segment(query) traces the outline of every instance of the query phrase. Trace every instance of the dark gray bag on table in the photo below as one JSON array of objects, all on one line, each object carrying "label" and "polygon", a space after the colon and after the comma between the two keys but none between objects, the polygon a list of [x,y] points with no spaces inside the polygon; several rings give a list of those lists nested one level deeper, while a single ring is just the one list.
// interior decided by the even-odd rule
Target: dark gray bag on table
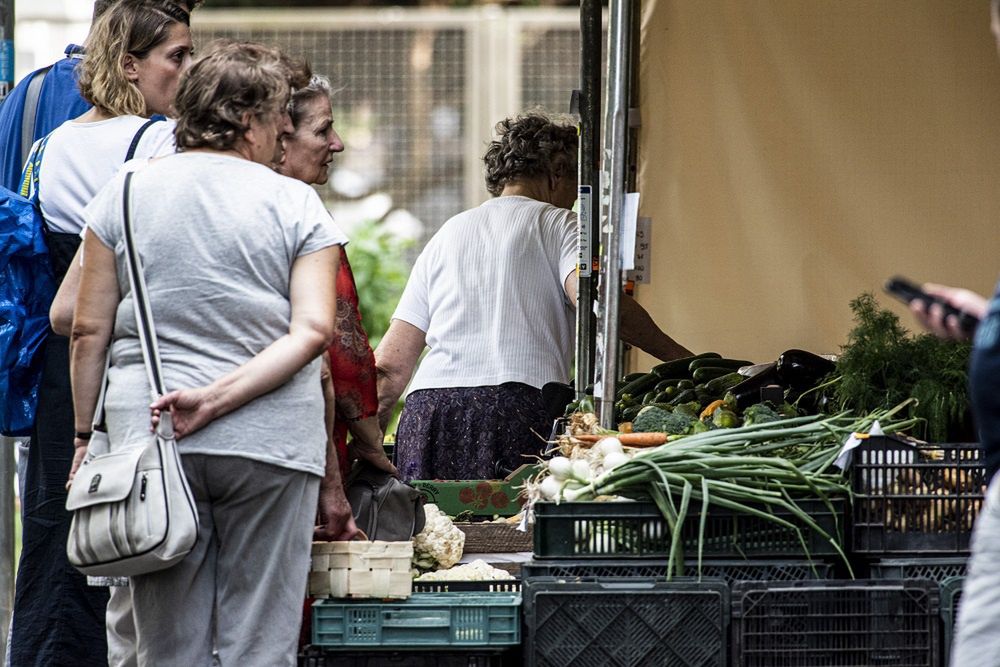
[{"label": "dark gray bag on table", "polygon": [[359,461],[348,477],[346,485],[346,493],[356,525],[370,540],[395,541],[408,541],[423,529],[425,522],[423,505],[425,501],[422,493],[389,473],[378,469],[364,461]]}]

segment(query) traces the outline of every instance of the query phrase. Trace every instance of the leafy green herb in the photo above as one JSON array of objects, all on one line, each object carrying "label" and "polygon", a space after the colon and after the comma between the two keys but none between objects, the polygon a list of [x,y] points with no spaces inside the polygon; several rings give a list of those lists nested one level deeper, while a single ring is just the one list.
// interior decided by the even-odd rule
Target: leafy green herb
[{"label": "leafy green herb", "polygon": [[850,303],[856,324],[837,362],[833,411],[848,409],[865,413],[894,406],[911,397],[918,399],[909,408],[909,416],[924,420],[926,431],[923,435],[931,441],[945,442],[968,430],[967,367],[971,348],[969,344],[944,341],[929,334],[911,336],[893,312],[880,308],[872,293],[864,293]]}]

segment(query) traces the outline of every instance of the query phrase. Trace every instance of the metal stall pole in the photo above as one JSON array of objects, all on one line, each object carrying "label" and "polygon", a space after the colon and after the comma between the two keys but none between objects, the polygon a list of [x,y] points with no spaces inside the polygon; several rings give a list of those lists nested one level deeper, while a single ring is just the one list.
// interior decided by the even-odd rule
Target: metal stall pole
[{"label": "metal stall pole", "polygon": [[[9,625],[13,607],[14,591],[14,514],[15,510],[14,493],[14,474],[15,470],[14,451],[17,443],[13,438],[0,437],[0,650],[6,655]],[[0,103],[14,86],[14,0],[0,0]]]},{"label": "metal stall pole", "polygon": [[628,121],[628,82],[630,74],[628,55],[633,0],[611,0],[608,47],[608,108],[604,125],[604,141],[603,145],[604,171],[608,174],[606,187],[601,190],[601,211],[607,201],[607,210],[601,235],[602,242],[598,310],[598,332],[596,346],[596,356],[600,361],[596,368],[595,394],[599,399],[599,416],[602,427],[614,429],[614,406],[615,382],[618,372],[618,354],[621,280],[620,229],[626,182],[626,136]]},{"label": "metal stall pole", "polygon": [[577,400],[584,397],[586,387],[593,381],[596,328],[594,305],[596,299],[599,246],[595,241],[598,237],[599,229],[597,222],[600,216],[600,144],[602,5],[601,0],[581,0],[580,19],[581,89],[579,101],[580,125],[579,166],[579,247],[577,309],[575,390]]}]

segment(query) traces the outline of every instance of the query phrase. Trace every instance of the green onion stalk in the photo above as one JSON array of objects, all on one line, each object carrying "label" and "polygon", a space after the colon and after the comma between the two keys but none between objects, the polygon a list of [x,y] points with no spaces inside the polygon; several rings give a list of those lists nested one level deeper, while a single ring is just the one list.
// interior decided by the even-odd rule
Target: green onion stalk
[{"label": "green onion stalk", "polygon": [[[693,435],[636,453],[630,460],[603,473],[577,489],[564,486],[559,497],[567,501],[589,500],[602,495],[651,498],[662,514],[671,532],[667,574],[683,574],[684,560],[682,551],[681,528],[691,511],[700,511],[697,563],[700,574],[703,557],[705,528],[709,509],[713,506],[752,515],[795,532],[807,558],[812,559],[801,527],[783,517],[790,516],[828,541],[851,569],[837,536],[841,535],[840,520],[831,500],[850,496],[850,486],[842,471],[832,466],[845,442],[853,433],[867,433],[877,419],[886,435],[913,427],[918,419],[892,420],[894,416],[906,403],[889,410],[878,411],[860,418],[844,413],[832,416],[806,416],[736,428],[714,430]],[[835,536],[828,533],[798,503],[804,499],[820,499],[835,519]]]}]

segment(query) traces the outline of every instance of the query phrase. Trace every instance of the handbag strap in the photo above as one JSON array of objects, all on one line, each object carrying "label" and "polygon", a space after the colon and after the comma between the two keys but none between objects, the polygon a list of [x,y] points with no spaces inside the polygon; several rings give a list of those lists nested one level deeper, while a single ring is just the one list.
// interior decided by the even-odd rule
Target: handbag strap
[{"label": "handbag strap", "polygon": [[147,291],[141,259],[135,246],[130,212],[131,206],[131,182],[134,172],[128,172],[125,177],[123,193],[123,213],[127,270],[129,277],[135,315],[145,367],[150,384],[152,396],[154,400],[166,393],[162,378],[162,369],[151,308],[148,299]]},{"label": "handbag strap", "polygon": [[[126,267],[129,278],[134,310],[144,364],[150,384],[152,400],[155,400],[165,393],[161,364],[151,308],[147,296],[147,291],[141,259],[135,246],[130,214],[131,204],[131,182],[134,172],[128,172],[125,176],[123,192],[123,213]],[[104,405],[106,396],[108,373],[111,364],[110,345],[109,347],[98,402],[95,410],[93,425],[95,430],[103,430],[105,418]]]}]

